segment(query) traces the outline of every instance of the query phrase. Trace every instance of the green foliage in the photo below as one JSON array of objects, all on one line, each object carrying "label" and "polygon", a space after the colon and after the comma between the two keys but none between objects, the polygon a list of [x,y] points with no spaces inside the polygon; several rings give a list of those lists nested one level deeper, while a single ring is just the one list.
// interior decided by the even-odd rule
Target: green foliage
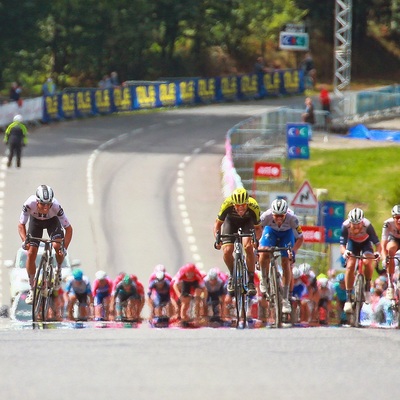
[{"label": "green foliage", "polygon": [[304,179],[308,179],[313,188],[325,188],[329,190],[326,200],[341,201],[346,201],[347,211],[355,207],[361,207],[365,212],[367,218],[371,220],[375,228],[379,230],[384,220],[390,216],[390,211],[394,204],[400,204],[400,186],[397,181],[400,170],[398,156],[400,149],[398,145],[372,148],[337,150],[328,150],[312,149],[310,160],[295,160],[293,166],[299,186]]}]

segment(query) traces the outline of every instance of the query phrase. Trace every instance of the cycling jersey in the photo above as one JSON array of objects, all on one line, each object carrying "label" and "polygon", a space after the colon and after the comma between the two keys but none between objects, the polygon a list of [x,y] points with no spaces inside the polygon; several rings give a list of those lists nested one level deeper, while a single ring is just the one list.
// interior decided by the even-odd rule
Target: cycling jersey
[{"label": "cycling jersey", "polygon": [[390,219],[385,220],[383,224],[382,235],[382,240],[388,240],[391,238],[400,239],[400,231],[396,226],[395,222],[393,218],[388,218]]},{"label": "cycling jersey", "polygon": [[349,219],[347,219],[343,222],[342,227],[340,241],[340,245],[346,246],[349,240],[358,243],[362,243],[367,241],[372,243],[376,245],[380,243],[380,241],[376,234],[375,230],[371,223],[368,219],[364,218],[362,221],[362,225],[361,228],[352,226]]},{"label": "cycling jersey", "polygon": [[240,216],[237,212],[234,206],[235,205],[230,196],[224,200],[221,206],[217,219],[224,222],[227,218],[233,222],[246,222],[251,221],[254,225],[258,225],[260,222],[260,209],[258,204],[256,200],[249,196],[249,200],[247,209],[243,216]]},{"label": "cycling jersey", "polygon": [[64,229],[70,226],[69,221],[63,210],[63,209],[56,199],[54,198],[51,206],[46,214],[38,212],[36,196],[32,195],[24,202],[20,216],[19,222],[25,226],[28,221],[30,216],[36,219],[41,220],[48,220],[54,217],[58,218]]},{"label": "cycling jersey", "polygon": [[280,232],[285,231],[292,230],[295,238],[296,239],[301,236],[302,236],[302,232],[301,227],[299,224],[298,217],[294,214],[293,210],[289,209],[288,210],[282,223],[279,227],[273,217],[272,210],[269,209],[263,213],[260,218],[261,222],[261,226],[265,227],[267,226],[271,227],[274,231],[278,231]]},{"label": "cycling jersey", "polygon": [[91,294],[91,286],[88,278],[84,275],[81,280],[77,280],[73,278],[67,281],[65,291],[68,294],[72,292],[72,293],[76,295],[83,294],[87,294],[85,295]]}]

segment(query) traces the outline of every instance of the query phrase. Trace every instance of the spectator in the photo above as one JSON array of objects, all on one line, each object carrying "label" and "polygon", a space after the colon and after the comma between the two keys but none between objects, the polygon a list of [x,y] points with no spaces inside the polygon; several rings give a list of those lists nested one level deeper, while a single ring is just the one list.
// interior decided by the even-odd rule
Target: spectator
[{"label": "spectator", "polygon": [[6,129],[4,139],[5,144],[9,147],[8,155],[8,159],[7,166],[10,167],[15,153],[16,159],[18,169],[21,165],[22,147],[26,145],[28,140],[28,134],[26,126],[22,122],[22,115],[15,115],[13,121]]},{"label": "spectator", "polygon": [[16,101],[20,107],[22,105],[22,101],[21,96],[22,89],[18,83],[17,82],[13,82],[11,85],[10,91],[9,94],[10,101]]},{"label": "spectator", "polygon": [[120,85],[118,76],[117,72],[113,71],[112,73],[111,71],[111,75],[110,80],[113,88],[114,87],[119,87]]},{"label": "spectator", "polygon": [[313,102],[311,98],[309,97],[308,96],[305,100],[305,107],[306,105],[305,111],[302,115],[302,121],[306,123],[308,123],[312,125],[315,123],[315,118]]},{"label": "spectator", "polygon": [[42,95],[45,96],[54,95],[56,91],[56,87],[51,77],[48,77],[46,81],[42,86]]},{"label": "spectator", "polygon": [[254,65],[254,73],[258,74],[268,72],[268,68],[265,65],[265,63],[262,57],[260,56],[259,56],[256,61]]},{"label": "spectator", "polygon": [[329,123],[330,123],[331,117],[330,119],[331,106],[331,102],[330,98],[329,93],[325,85],[322,85],[321,88],[319,97],[322,110],[326,112],[327,114],[323,117],[325,117],[325,128],[327,128]]},{"label": "spectator", "polygon": [[314,63],[312,56],[310,52],[307,52],[303,60],[300,65],[300,67],[303,71],[306,85],[306,88],[313,88],[315,87],[316,75],[316,71]]},{"label": "spectator", "polygon": [[98,86],[101,89],[109,89],[113,87],[110,76],[108,75],[104,75],[102,79],[102,80],[99,81]]}]

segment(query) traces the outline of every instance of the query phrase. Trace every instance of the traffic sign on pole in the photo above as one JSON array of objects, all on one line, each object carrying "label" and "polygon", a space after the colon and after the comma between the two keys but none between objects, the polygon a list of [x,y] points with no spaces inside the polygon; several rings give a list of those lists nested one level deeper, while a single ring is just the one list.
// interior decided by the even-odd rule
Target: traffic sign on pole
[{"label": "traffic sign on pole", "polygon": [[300,188],[295,195],[291,203],[291,206],[301,208],[311,208],[316,209],[318,206],[318,201],[313,191],[309,182],[308,181],[304,181],[304,182]]}]

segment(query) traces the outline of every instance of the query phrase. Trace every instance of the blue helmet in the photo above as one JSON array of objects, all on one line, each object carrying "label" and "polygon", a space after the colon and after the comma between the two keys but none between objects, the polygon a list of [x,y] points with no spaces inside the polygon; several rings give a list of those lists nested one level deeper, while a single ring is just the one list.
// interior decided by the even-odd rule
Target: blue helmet
[{"label": "blue helmet", "polygon": [[344,273],[341,273],[337,275],[336,279],[339,283],[340,282],[344,281],[345,277]]},{"label": "blue helmet", "polygon": [[83,276],[83,271],[80,269],[78,268],[73,270],[72,274],[74,278],[74,279],[79,281],[82,280]]}]

